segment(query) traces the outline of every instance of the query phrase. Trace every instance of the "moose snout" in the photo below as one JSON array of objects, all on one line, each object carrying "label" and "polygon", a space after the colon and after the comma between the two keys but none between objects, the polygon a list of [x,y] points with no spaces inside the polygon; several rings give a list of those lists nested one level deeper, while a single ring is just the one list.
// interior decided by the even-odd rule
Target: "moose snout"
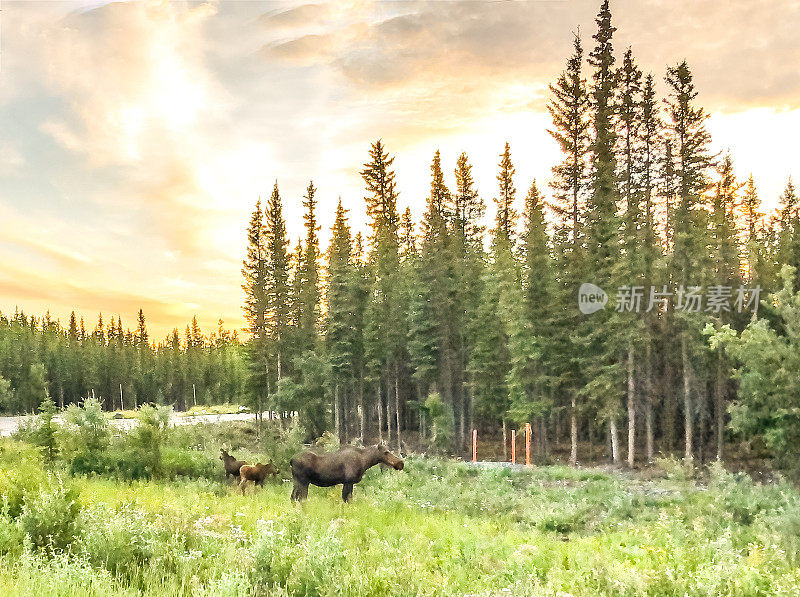
[{"label": "moose snout", "polygon": [[404,461],[398,459],[396,463],[394,464],[394,468],[397,470],[403,470],[404,468]]}]

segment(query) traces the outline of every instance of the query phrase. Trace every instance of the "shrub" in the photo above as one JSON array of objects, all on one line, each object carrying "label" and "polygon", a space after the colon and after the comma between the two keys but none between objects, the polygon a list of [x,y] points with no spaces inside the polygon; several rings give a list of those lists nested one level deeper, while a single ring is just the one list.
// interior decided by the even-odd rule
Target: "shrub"
[{"label": "shrub", "polygon": [[165,477],[171,479],[182,477],[214,479],[222,480],[223,470],[219,462],[205,452],[197,450],[189,450],[172,447],[163,447],[162,452],[162,472]]},{"label": "shrub", "polygon": [[315,446],[325,451],[337,451],[340,447],[340,442],[338,437],[331,431],[325,431],[322,435],[315,440],[314,445]]},{"label": "shrub", "polygon": [[304,449],[304,445],[303,441],[307,431],[299,425],[295,424],[286,429],[282,429],[278,426],[274,426],[264,432],[259,443],[261,449],[272,462],[281,471],[289,471],[289,461]]},{"label": "shrub", "polygon": [[663,471],[669,479],[680,482],[685,482],[695,478],[695,470],[693,464],[689,461],[672,456],[661,458],[655,458],[655,465]]},{"label": "shrub", "polygon": [[60,431],[59,438],[61,446],[61,453],[68,462],[79,458],[85,462],[72,467],[78,472],[87,467],[87,463],[96,462],[103,451],[108,448],[110,440],[110,433],[107,420],[102,410],[102,406],[99,401],[89,397],[82,407],[71,405],[65,410],[64,423]]},{"label": "shrub", "polygon": [[42,465],[42,460],[38,450],[32,446],[13,440],[4,440],[0,445],[0,498],[6,515],[13,518],[21,514],[25,493],[37,490],[42,482],[46,477],[46,473]]},{"label": "shrub", "polygon": [[447,450],[451,443],[454,433],[454,417],[452,407],[443,401],[441,397],[436,391],[430,394],[425,403],[425,407],[430,416],[432,421],[433,435],[432,440],[434,445],[441,450]]},{"label": "shrub", "polygon": [[143,405],[139,410],[138,423],[129,434],[130,444],[134,452],[141,460],[150,476],[158,477],[162,475],[162,458],[161,451],[167,435],[169,421],[172,411],[172,406],[159,406]]},{"label": "shrub", "polygon": [[150,477],[152,472],[148,465],[147,461],[142,459],[140,451],[133,448],[125,441],[121,441],[111,445],[104,455],[97,462],[98,470],[89,472],[96,472],[102,474],[109,474],[123,480],[130,480],[145,479]]},{"label": "shrub", "polygon": [[51,478],[38,491],[26,494],[20,519],[23,530],[34,548],[55,551],[64,550],[72,544],[79,534],[78,516],[80,512],[77,489],[59,477]]}]

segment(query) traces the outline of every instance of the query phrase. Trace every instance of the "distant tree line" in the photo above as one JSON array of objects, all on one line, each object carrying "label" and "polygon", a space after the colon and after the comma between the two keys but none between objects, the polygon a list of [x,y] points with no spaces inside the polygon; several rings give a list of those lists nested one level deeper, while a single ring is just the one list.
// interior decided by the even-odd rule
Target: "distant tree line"
[{"label": "distant tree line", "polygon": [[93,331],[88,331],[82,318],[78,320],[73,312],[66,327],[48,315],[38,319],[18,310],[11,317],[0,314],[0,409],[15,413],[35,411],[47,394],[60,407],[81,403],[88,397],[94,397],[105,409],[134,408],[144,403],[170,404],[184,410],[196,404],[211,404],[228,401],[244,401],[247,388],[247,369],[243,347],[236,334],[225,329],[221,320],[217,331],[206,338],[194,317],[182,338],[177,328],[158,345],[150,341],[144,314],[140,309],[135,331],[123,327],[120,317],[113,317],[106,323],[100,315]]},{"label": "distant tree line", "polygon": [[[410,430],[453,450],[464,449],[473,428],[502,431],[504,450],[510,425],[533,424],[535,454],[544,458],[554,442],[570,444],[570,462],[578,463],[581,442],[606,443],[612,462],[651,460],[658,450],[701,460],[723,456],[726,439],[733,430],[770,436],[778,411],[785,430],[800,405],[792,386],[762,397],[756,388],[765,371],[748,369],[741,356],[753,353],[751,319],[784,336],[794,321],[782,306],[798,290],[800,265],[800,217],[795,189],[789,179],[775,214],[763,215],[753,177],[737,181],[731,155],[714,155],[689,65],[684,61],[666,68],[664,98],[657,97],[655,75],[641,72],[629,47],[618,61],[609,2],[602,2],[592,51],[585,58],[581,37],[574,35],[573,52],[550,90],[551,133],[561,149],[547,200],[534,180],[525,188],[522,214],[517,214],[517,179],[509,143],[499,156],[494,226],[484,229],[485,203],[478,193],[467,153],[458,156],[449,187],[438,150],[432,158],[426,210],[421,224],[413,221],[409,208],[400,215],[393,158],[380,139],[372,144],[362,171],[369,228],[366,238],[352,232],[340,200],[327,253],[319,251],[316,188],[310,182],[303,197],[305,234],[291,250],[277,181],[266,203],[257,202],[247,229],[247,253],[242,269],[249,337],[244,344],[221,331],[207,342],[190,328],[183,343],[177,333],[153,350],[140,315],[140,330],[122,335],[120,322],[112,322],[113,338],[20,316],[0,322],[0,373],[11,381],[17,409],[32,408],[41,386],[71,402],[97,387],[108,405],[119,378],[131,396],[187,404],[187,384],[202,377],[203,398],[245,396],[254,410],[296,411],[311,436],[331,430],[343,441],[378,438],[399,447]],[[609,293],[608,307],[587,315],[578,310],[578,288],[589,282]],[[799,340],[788,336],[790,355]]]}]

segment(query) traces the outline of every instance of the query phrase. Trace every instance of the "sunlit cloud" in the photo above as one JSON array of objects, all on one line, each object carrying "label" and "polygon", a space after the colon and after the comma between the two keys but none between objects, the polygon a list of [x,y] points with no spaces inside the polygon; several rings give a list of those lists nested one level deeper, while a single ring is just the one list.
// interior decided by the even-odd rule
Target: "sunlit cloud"
[{"label": "sunlit cloud", "polygon": [[[597,0],[522,2],[110,2],[87,0],[55,3],[4,2],[0,113],[0,310],[52,311],[63,319],[74,307],[92,321],[97,311],[118,312],[129,322],[142,305],[158,339],[197,314],[204,329],[213,329],[221,315],[231,327],[242,327],[240,266],[244,251],[244,229],[258,197],[267,198],[275,180],[279,182],[293,248],[302,230],[302,196],[310,178],[319,189],[321,237],[327,243],[336,203],[341,195],[355,230],[364,230],[363,183],[358,173],[372,141],[381,137],[396,158],[401,206],[423,215],[431,156],[440,148],[448,185],[458,153],[468,152],[491,223],[497,160],[505,141],[511,142],[519,201],[534,177],[545,192],[559,152],[547,132],[548,83],[554,80],[571,51],[572,32],[580,31],[588,52]],[[653,72],[662,90],[665,67],[686,58],[692,67],[717,151],[731,149],[740,179],[753,173],[766,206],[773,205],[788,175],[798,175],[791,144],[800,131],[800,45],[795,41],[800,9],[796,2],[753,3],[745,0],[718,3],[617,0],[613,2],[618,55],[629,45],[644,70]]]}]

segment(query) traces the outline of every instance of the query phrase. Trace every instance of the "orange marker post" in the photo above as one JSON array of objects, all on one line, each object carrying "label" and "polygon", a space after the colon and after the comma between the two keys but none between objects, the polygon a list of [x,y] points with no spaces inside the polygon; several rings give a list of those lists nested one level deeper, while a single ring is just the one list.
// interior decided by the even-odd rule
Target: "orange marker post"
[{"label": "orange marker post", "polygon": [[530,466],[530,448],[531,432],[531,428],[530,423],[525,423],[526,442],[526,446],[525,450],[526,456],[526,466]]},{"label": "orange marker post", "polygon": [[473,432],[472,460],[474,464],[475,463],[477,462],[477,429],[474,429]]}]

